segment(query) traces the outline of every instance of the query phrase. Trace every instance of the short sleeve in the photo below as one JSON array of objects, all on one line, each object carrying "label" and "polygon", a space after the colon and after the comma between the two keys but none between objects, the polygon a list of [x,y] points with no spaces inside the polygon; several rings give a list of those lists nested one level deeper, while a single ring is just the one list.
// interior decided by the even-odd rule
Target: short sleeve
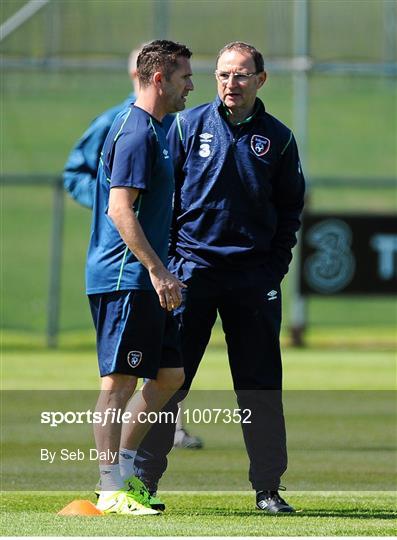
[{"label": "short sleeve", "polygon": [[121,134],[115,143],[114,156],[111,174],[111,187],[129,187],[144,190],[149,190],[152,170],[155,157],[154,141],[149,132],[137,133],[126,132]]}]

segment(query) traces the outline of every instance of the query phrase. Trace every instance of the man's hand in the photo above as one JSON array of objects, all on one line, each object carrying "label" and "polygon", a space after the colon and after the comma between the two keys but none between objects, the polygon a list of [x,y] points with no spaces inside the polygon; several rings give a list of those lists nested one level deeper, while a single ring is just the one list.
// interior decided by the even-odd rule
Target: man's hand
[{"label": "man's hand", "polygon": [[149,270],[149,275],[154,288],[158,295],[161,307],[171,311],[179,307],[182,301],[181,289],[186,287],[186,285],[169,272],[165,267],[161,266]]}]

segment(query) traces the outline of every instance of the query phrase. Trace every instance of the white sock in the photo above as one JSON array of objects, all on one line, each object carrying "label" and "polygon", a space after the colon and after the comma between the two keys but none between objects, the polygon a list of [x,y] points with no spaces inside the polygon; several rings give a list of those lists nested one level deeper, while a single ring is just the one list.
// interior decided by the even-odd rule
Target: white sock
[{"label": "white sock", "polygon": [[134,462],[137,451],[136,450],[132,450],[121,448],[119,452],[119,458],[120,474],[123,481],[131,477],[134,473]]},{"label": "white sock", "polygon": [[124,484],[120,474],[120,469],[119,464],[110,464],[108,465],[99,465],[101,489],[101,493],[106,492],[118,491],[124,487]]}]

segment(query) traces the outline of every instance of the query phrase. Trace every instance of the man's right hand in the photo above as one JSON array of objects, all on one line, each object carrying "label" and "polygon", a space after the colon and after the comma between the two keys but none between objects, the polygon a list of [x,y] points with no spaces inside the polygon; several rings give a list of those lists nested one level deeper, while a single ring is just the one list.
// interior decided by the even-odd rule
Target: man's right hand
[{"label": "man's right hand", "polygon": [[186,285],[178,279],[164,267],[157,267],[149,270],[149,275],[154,288],[158,295],[161,307],[170,311],[179,307],[182,301],[181,289],[186,287]]}]

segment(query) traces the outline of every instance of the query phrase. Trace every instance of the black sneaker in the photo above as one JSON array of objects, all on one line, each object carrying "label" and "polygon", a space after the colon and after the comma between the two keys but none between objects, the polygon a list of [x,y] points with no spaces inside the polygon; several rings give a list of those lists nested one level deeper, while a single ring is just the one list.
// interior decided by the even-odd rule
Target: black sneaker
[{"label": "black sneaker", "polygon": [[256,507],[260,510],[265,511],[271,514],[286,513],[294,513],[295,509],[287,503],[284,499],[280,497],[278,491],[265,490],[263,491],[258,491],[256,494]]}]

